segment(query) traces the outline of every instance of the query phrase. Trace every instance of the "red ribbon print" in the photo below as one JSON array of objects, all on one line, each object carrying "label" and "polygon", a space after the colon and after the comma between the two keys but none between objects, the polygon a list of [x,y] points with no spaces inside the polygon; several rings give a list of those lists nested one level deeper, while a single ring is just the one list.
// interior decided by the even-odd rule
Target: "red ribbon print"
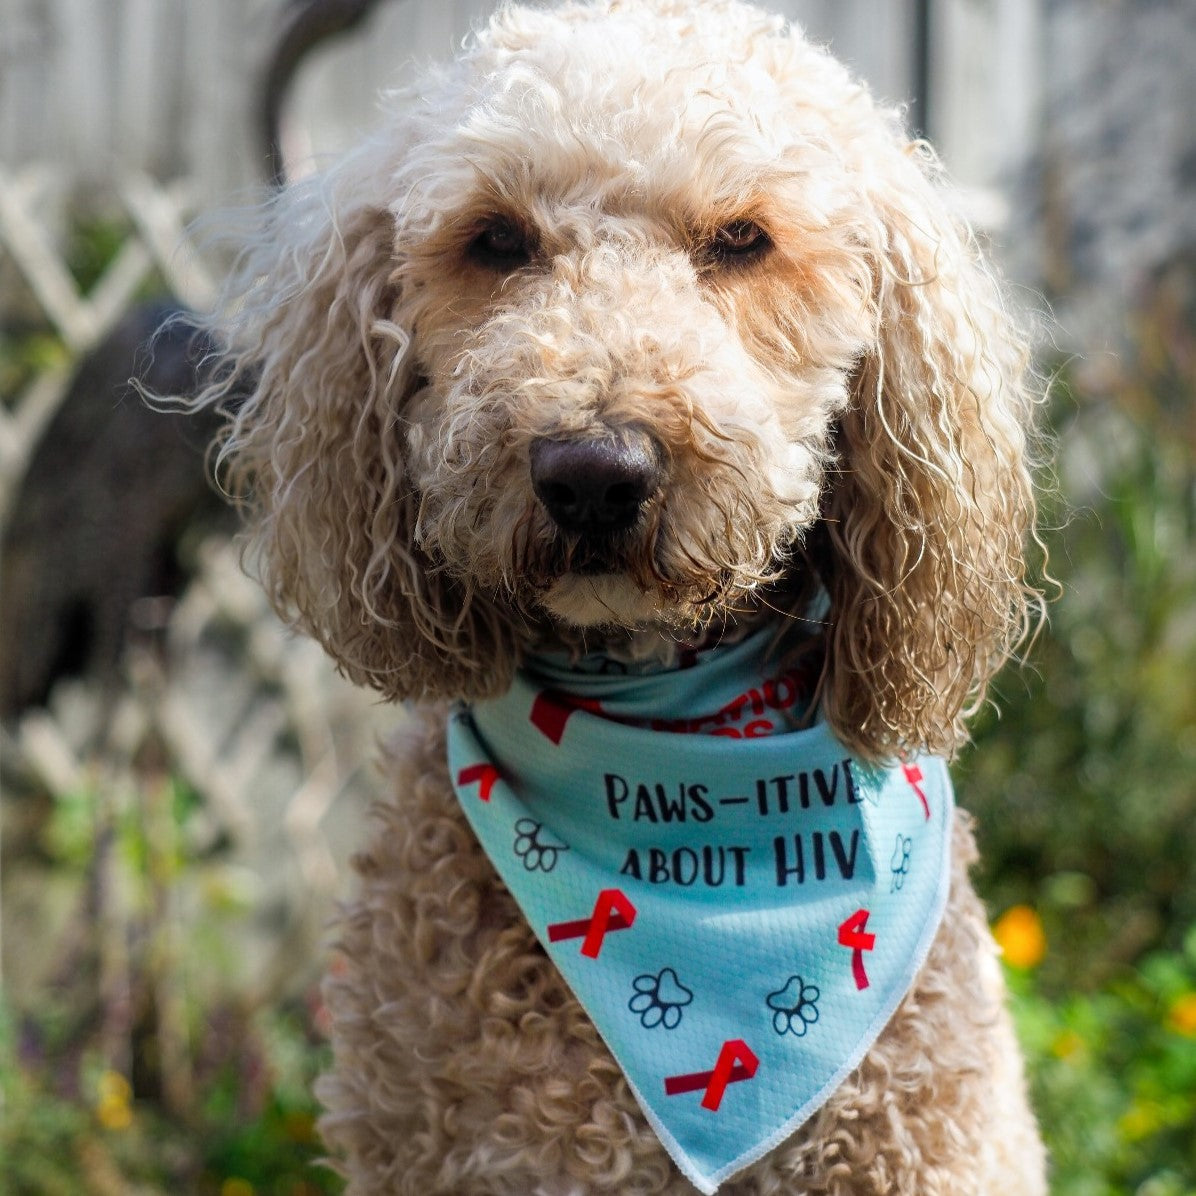
[{"label": "red ribbon print", "polygon": [[548,925],[549,942],[556,942],[584,936],[580,952],[589,958],[598,958],[605,937],[608,932],[629,929],[634,922],[637,912],[634,905],[618,888],[603,889],[599,894],[590,918]]},{"label": "red ribbon print", "polygon": [[500,771],[492,764],[483,762],[461,769],[458,774],[457,782],[460,787],[477,782],[479,786],[478,797],[485,802],[490,802],[492,788],[496,781],[500,779]]},{"label": "red ribbon print", "polygon": [[862,990],[868,987],[870,983],[864,968],[863,952],[874,950],[876,935],[865,931],[870,911],[860,908],[840,925],[838,932],[838,944],[853,950],[852,965],[853,975],[857,989]]},{"label": "red ribbon print", "polygon": [[742,1039],[727,1040],[722,1047],[713,1070],[667,1077],[664,1082],[666,1095],[677,1095],[705,1089],[701,1106],[711,1111],[718,1111],[728,1084],[748,1080],[755,1076],[760,1060]]},{"label": "red ribbon print", "polygon": [[579,709],[595,714],[602,714],[601,703],[596,699],[589,699],[545,689],[536,695],[529,715],[530,723],[555,745],[559,746],[569,717]]},{"label": "red ribbon print", "polygon": [[930,819],[931,815],[929,804],[921,783],[924,779],[924,775],[918,764],[903,764],[902,768],[905,778],[920,800],[923,807],[926,821]]}]

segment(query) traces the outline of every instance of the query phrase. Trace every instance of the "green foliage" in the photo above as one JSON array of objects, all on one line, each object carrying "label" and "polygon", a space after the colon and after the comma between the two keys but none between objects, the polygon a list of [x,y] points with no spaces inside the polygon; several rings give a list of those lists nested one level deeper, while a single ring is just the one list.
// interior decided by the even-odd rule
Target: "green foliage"
[{"label": "green foliage", "polygon": [[1097,992],[1047,997],[1029,974],[1010,973],[1018,1030],[1028,1055],[1034,1101],[1052,1155],[1053,1196],[1192,1196],[1196,1191],[1196,933],[1192,931],[1181,951],[1152,953],[1135,968],[1122,971]]},{"label": "green foliage", "polygon": [[315,1042],[302,1017],[292,1012],[223,1021],[226,1031],[235,1028],[236,1038],[221,1044],[226,1063],[205,1077],[198,1109],[186,1118],[168,1114],[159,1100],[133,1092],[124,1077],[105,1069],[92,1053],[69,1065],[36,1049],[36,1023],[26,1022],[20,1034],[8,1013],[0,1024],[0,1180],[6,1196],[121,1196],[131,1193],[187,1192],[189,1196],[328,1196],[341,1190],[340,1180],[318,1163],[320,1153],[314,1131],[316,1109],[310,1093],[312,1079],[326,1063],[326,1049]]},{"label": "green foliage", "polygon": [[82,293],[88,294],[117,256],[132,231],[129,222],[99,212],[84,210],[75,214],[71,222],[63,251],[66,264]]},{"label": "green foliage", "polygon": [[27,330],[17,333],[0,327],[0,399],[7,399],[17,395],[40,374],[66,365],[69,359],[68,349],[61,339],[47,330]]},{"label": "green foliage", "polygon": [[[0,1004],[0,1185],[6,1196],[102,1196],[179,1191],[196,1196],[320,1196],[341,1190],[339,1180],[318,1162],[312,1081],[328,1064],[328,1048],[315,1027],[322,1011],[313,989],[305,1003],[289,1008],[261,1008],[233,995],[246,902],[236,900],[236,877],[225,860],[228,844],[216,834],[201,796],[179,779],[149,769],[100,788],[95,782],[50,797],[37,844],[47,869],[74,886],[87,921],[55,948],[55,978],[31,1008]],[[188,897],[185,949],[171,920],[167,891]],[[125,976],[114,997],[103,980],[116,962]]]},{"label": "green foliage", "polygon": [[998,687],[995,707],[977,728],[976,745],[956,769],[961,800],[978,814],[982,858],[978,881],[994,912],[1019,904],[1034,907],[1046,930],[1047,956],[1033,973],[1011,973],[1019,1029],[1026,1049],[1035,1102],[1052,1155],[1054,1196],[1196,1196],[1196,870],[1192,866],[1192,829],[1196,821],[1196,418],[1191,396],[1196,393],[1196,264],[1180,261],[1149,287],[1129,346],[1120,362],[1066,367],[1057,379],[1051,413],[1062,485],[1043,510],[1050,569],[1061,589],[1026,669],[1009,671]]},{"label": "green foliage", "polygon": [[[134,225],[118,208],[109,211],[80,208],[73,213],[63,250],[64,260],[82,294],[89,295],[130,239],[137,235]],[[134,301],[143,301],[167,293],[170,288],[157,269],[149,272],[134,294]]]},{"label": "green foliage", "polygon": [[996,910],[1022,901],[1038,908],[1054,947],[1045,967],[1052,985],[1093,985],[1154,946],[1176,947],[1196,920],[1196,871],[1191,864],[1191,828],[1196,822],[1196,552],[1196,426],[1173,378],[1187,370],[1187,395],[1196,394],[1196,358],[1178,331],[1171,349],[1157,343],[1160,327],[1196,327],[1195,309],[1182,321],[1159,318],[1146,324],[1120,373],[1103,378],[1063,375],[1057,384],[1054,411],[1065,493],[1044,511],[1051,570],[1060,580],[1061,594],[1050,608],[1050,623],[1031,653],[1029,668],[1007,674],[998,687],[999,718],[990,712],[959,770],[961,799],[978,813],[983,862],[980,883]]}]

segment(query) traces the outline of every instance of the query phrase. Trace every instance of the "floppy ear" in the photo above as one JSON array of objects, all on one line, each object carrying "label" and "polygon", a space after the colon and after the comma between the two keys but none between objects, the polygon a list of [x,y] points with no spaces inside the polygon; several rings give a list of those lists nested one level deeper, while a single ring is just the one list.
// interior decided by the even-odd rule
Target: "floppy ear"
[{"label": "floppy ear", "polygon": [[888,161],[870,161],[870,251],[874,260],[875,343],[858,367],[851,407],[842,419],[839,438],[841,476],[829,499],[825,523],[834,555],[827,580],[832,602],[826,712],[843,739],[875,758],[923,748],[950,754],[967,738],[963,720],[982,702],[988,680],[1026,633],[1040,596],[1025,583],[1024,539],[1033,526],[1035,508],[1026,449],[1035,401],[1027,371],[1028,342],[1005,309],[1000,291],[965,224],[947,210],[932,153],[923,145],[891,146]]},{"label": "floppy ear", "polygon": [[247,556],[279,613],[322,643],[348,677],[393,698],[480,694],[505,685],[513,657],[508,630],[489,605],[437,571],[412,543],[418,501],[404,469],[404,407],[421,383],[396,272],[395,220],[385,204],[395,165],[376,144],[369,144],[322,176],[295,184],[266,204],[227,287],[228,303],[210,322],[227,356],[220,378],[200,396],[199,403],[221,403],[230,414],[217,457],[222,482],[247,512],[250,530]]}]

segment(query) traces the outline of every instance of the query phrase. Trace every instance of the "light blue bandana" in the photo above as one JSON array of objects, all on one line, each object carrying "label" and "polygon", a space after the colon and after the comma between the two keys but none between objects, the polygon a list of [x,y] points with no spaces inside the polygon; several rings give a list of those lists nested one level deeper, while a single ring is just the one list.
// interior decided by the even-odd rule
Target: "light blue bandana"
[{"label": "light blue bandana", "polygon": [[478,838],[544,946],[618,1061],[650,1123],[684,1174],[705,1194],[780,1143],[820,1107],[871,1046],[911,985],[938,927],[947,896],[952,793],[945,765],[934,757],[880,768],[855,760],[823,723],[798,730],[810,689],[799,674],[770,674],[765,657],[768,637],[760,633],[732,647],[692,653],[684,668],[632,676],[613,662],[533,660],[505,696],[454,712],[449,724],[449,762],[457,796]]}]

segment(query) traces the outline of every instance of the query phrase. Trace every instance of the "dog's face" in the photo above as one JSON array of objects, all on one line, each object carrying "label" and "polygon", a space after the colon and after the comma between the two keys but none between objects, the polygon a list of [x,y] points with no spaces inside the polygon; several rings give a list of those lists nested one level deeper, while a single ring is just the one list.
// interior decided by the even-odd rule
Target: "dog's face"
[{"label": "dog's face", "polygon": [[396,99],[393,125],[324,176],[282,196],[233,289],[245,290],[226,330],[235,367],[259,380],[233,421],[225,452],[257,515],[267,581],[277,602],[324,642],[350,674],[392,694],[483,693],[504,686],[524,642],[553,628],[686,631],[760,607],[764,588],[808,565],[807,538],[819,538],[819,581],[830,597],[826,710],[844,738],[871,753],[957,740],[960,714],[1006,651],[1026,612],[1020,544],[1031,514],[1022,436],[1030,401],[1020,378],[1021,348],[991,281],[933,178],[933,163],[832,59],[772,18],[739,3],[612,0],[553,12],[506,9],[455,66]]},{"label": "dog's face", "polygon": [[[768,62],[731,63],[681,16],[662,53],[643,56],[645,14],[562,23],[536,38],[500,37],[475,66],[470,107],[454,123],[429,132],[404,167],[413,184],[396,206],[397,322],[412,329],[420,387],[405,409],[408,474],[420,497],[416,543],[462,581],[519,607],[524,616],[587,626],[686,628],[750,604],[759,587],[785,567],[792,544],[818,518],[833,421],[848,405],[852,371],[873,334],[872,280],[857,180],[845,168],[824,113],[801,116]],[[446,201],[443,174],[419,166],[448,163],[456,183]]]}]

